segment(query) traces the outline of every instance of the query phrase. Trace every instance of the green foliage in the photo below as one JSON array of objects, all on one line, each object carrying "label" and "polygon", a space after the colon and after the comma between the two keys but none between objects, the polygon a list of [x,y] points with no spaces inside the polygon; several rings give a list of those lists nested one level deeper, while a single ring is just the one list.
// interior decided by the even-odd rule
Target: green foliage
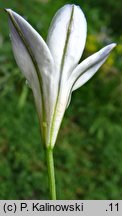
[{"label": "green foliage", "polygon": [[[122,78],[121,74],[122,64],[121,58],[122,52],[122,42],[121,29],[116,25],[117,21],[119,27],[120,23],[121,12],[119,12],[119,7],[120,1],[88,1],[70,1],[73,3],[80,4],[84,11],[88,21],[88,38],[83,58],[84,58],[95,52],[105,45],[112,42],[117,42],[118,46],[113,51],[109,58],[101,69],[93,79],[80,89],[73,93],[72,101],[67,111],[62,125],[54,152],[58,195],[58,199],[121,199],[122,195],[122,189],[121,185],[122,179],[122,102]],[[38,120],[33,101],[31,90],[29,89],[14,60],[8,35],[9,35],[7,17],[5,13],[1,9],[0,18],[0,199],[49,199],[47,184],[47,172],[45,162],[43,149],[40,136]],[[68,1],[62,0],[53,2],[53,0],[49,1],[34,0],[26,1],[5,1],[1,0],[0,5],[1,8],[11,8],[25,17],[45,39],[50,22],[55,12]],[[108,8],[115,9],[111,10],[108,14]]]}]

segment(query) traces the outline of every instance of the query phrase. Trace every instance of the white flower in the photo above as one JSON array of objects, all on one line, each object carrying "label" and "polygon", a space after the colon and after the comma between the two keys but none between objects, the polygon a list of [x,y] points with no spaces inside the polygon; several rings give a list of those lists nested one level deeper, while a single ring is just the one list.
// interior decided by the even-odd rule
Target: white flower
[{"label": "white flower", "polygon": [[6,9],[9,16],[9,20],[11,39],[14,55],[17,63],[27,80],[33,92],[35,102],[41,127],[41,131],[44,144],[46,147],[53,148],[56,140],[63,116],[68,105],[69,105],[72,92],[87,82],[97,71],[107,58],[111,50],[115,47],[115,43],[109,45],[105,47],[98,52],[89,57],[79,64],[78,63],[82,55],[84,48],[86,39],[87,27],[85,16],[79,6],[71,5],[68,4],[63,7],[57,12],[52,21],[48,34],[47,45],[42,38],[32,27],[28,22],[19,15],[10,9]]}]

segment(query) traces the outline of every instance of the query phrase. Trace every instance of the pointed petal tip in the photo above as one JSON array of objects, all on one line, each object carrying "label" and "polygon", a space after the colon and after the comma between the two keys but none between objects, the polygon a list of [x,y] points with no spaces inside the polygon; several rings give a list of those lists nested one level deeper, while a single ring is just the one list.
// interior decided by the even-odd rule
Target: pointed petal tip
[{"label": "pointed petal tip", "polygon": [[75,4],[65,4],[64,7],[76,7],[80,8],[80,6]]},{"label": "pointed petal tip", "polygon": [[117,44],[115,43],[113,43],[108,45],[105,47],[109,50],[107,51],[111,51]]},{"label": "pointed petal tip", "polygon": [[101,59],[103,56],[103,59],[106,55],[107,57],[116,45],[116,43],[112,43],[108,45],[107,45],[104,47],[99,51],[97,53],[101,55]]},{"label": "pointed petal tip", "polygon": [[114,47],[118,44],[116,43],[112,43]]},{"label": "pointed petal tip", "polygon": [[10,13],[12,12],[12,10],[8,8],[4,8],[5,12]]},{"label": "pointed petal tip", "polygon": [[[66,4],[61,8],[69,8],[73,9],[74,7],[74,11],[76,9],[80,9],[80,12],[81,10],[83,14],[84,14],[83,11],[79,5],[73,4]],[[86,15],[84,15],[84,16],[85,16]]]},{"label": "pointed petal tip", "polygon": [[16,12],[9,8],[6,8],[4,9],[7,14],[11,17],[12,15],[16,15],[17,13]]},{"label": "pointed petal tip", "polygon": [[112,49],[118,44],[115,43],[113,43],[109,45]]},{"label": "pointed petal tip", "polygon": [[[75,9],[73,10],[78,9],[79,9],[83,12],[83,11],[79,5],[73,4],[67,4],[63,7],[67,6],[65,7],[70,7]],[[85,13],[83,13],[83,14],[84,14]]]},{"label": "pointed petal tip", "polygon": [[6,8],[4,9],[6,13],[7,13],[9,17],[13,17],[12,16],[15,12],[11,9],[10,8]]}]

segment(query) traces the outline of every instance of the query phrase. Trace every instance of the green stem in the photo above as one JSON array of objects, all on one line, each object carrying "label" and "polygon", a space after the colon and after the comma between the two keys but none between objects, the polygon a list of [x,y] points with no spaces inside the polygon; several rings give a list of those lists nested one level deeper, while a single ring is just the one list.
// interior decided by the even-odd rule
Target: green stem
[{"label": "green stem", "polygon": [[51,200],[56,200],[56,193],[55,178],[55,173],[54,166],[53,153],[53,149],[49,148],[47,148],[46,150],[45,148],[46,154],[46,159],[47,163],[48,175],[49,184],[50,194]]}]

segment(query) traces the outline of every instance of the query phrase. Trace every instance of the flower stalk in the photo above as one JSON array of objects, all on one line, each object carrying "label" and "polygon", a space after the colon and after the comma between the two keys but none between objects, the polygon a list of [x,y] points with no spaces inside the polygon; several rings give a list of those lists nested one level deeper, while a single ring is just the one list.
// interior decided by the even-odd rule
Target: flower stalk
[{"label": "flower stalk", "polygon": [[45,148],[46,160],[47,164],[48,176],[49,185],[50,193],[50,199],[52,200],[56,200],[56,191],[55,176],[54,162],[53,153],[53,149],[51,148],[47,148],[46,150]]}]

